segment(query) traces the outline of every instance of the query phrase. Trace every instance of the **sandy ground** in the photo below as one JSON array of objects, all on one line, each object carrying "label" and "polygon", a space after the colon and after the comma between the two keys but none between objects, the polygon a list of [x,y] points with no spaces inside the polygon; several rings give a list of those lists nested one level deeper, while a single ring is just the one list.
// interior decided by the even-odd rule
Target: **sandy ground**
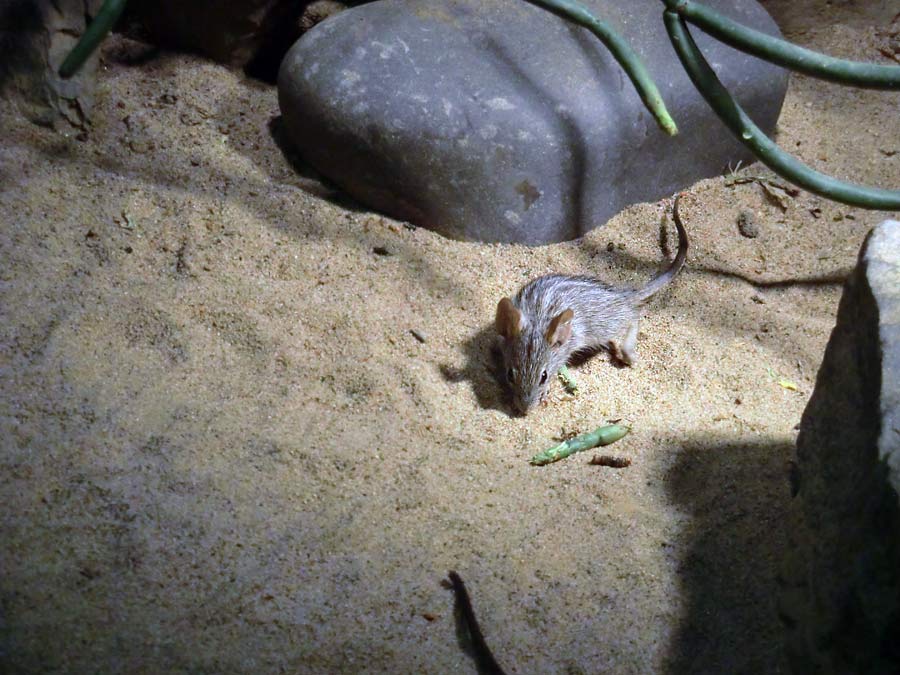
[{"label": "sandy ground", "polygon": [[[144,54],[140,47],[116,37],[107,42],[93,129],[81,141],[28,125],[5,103],[0,117],[0,515],[0,660],[8,672],[275,672],[472,673],[476,669],[457,630],[451,593],[440,583],[450,568],[466,579],[488,640],[510,673],[778,672],[784,669],[775,599],[777,564],[786,541],[787,462],[836,309],[841,284],[868,229],[886,216],[800,194],[777,205],[754,182],[727,187],[721,177],[696,184],[682,204],[693,247],[678,283],[652,303],[643,322],[636,367],[616,369],[603,354],[574,369],[582,391],[572,400],[557,387],[551,403],[526,418],[511,417],[503,391],[490,374],[491,324],[496,301],[539,272],[595,272],[614,282],[641,283],[663,263],[659,224],[665,204],[633,206],[581,241],[538,248],[454,242],[373,214],[299,176],[274,140],[275,89],[194,57]],[[778,142],[815,166],[851,180],[900,186],[900,118],[896,94],[847,90],[795,76],[779,127]],[[866,14],[851,4],[767,2],[790,39],[839,55],[887,62],[875,48],[886,8]],[[633,461],[625,470],[590,466],[591,452],[539,469],[527,460],[562,433],[588,430],[617,417],[632,423],[634,433],[608,450]],[[755,213],[761,236],[743,238],[735,222],[742,209]]]}]

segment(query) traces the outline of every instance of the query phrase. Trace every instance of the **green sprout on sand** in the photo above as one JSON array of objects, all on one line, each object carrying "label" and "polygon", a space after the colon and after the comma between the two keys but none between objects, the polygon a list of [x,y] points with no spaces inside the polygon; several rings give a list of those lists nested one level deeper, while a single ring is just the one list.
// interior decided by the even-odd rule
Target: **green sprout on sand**
[{"label": "green sprout on sand", "polygon": [[574,395],[578,392],[578,385],[565,364],[558,370],[558,376],[563,386],[567,393]]}]

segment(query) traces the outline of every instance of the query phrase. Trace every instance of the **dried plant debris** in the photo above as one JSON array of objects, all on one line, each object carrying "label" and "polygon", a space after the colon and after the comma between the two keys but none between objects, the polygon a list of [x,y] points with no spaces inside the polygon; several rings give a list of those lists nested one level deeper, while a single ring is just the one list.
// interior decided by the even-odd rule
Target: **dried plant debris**
[{"label": "dried plant debris", "polygon": [[787,210],[789,203],[789,198],[794,197],[799,194],[799,190],[771,180],[761,180],[758,183],[769,201],[777,206],[783,211]]},{"label": "dried plant debris", "polygon": [[900,12],[893,19],[889,26],[876,32],[876,45],[879,52],[885,57],[900,63]]},{"label": "dried plant debris", "polygon": [[614,468],[625,468],[631,465],[631,459],[623,457],[617,457],[609,455],[595,455],[589,462],[590,465],[603,466]]},{"label": "dried plant debris", "polygon": [[798,188],[772,176],[762,175],[740,175],[735,172],[725,178],[725,187],[732,187],[736,185],[754,183],[759,185],[768,200],[776,205],[784,211],[788,208],[790,198],[798,196],[800,192]]}]

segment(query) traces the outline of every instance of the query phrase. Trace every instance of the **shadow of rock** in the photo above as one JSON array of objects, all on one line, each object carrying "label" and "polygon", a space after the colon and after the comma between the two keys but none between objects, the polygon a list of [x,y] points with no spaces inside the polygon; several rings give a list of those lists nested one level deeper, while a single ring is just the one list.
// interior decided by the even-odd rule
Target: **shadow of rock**
[{"label": "shadow of rock", "polygon": [[676,505],[690,512],[691,522],[683,532],[685,556],[672,562],[685,599],[685,611],[670,648],[666,671],[672,673],[768,673],[785,671],[782,629],[777,614],[777,570],[787,542],[786,519],[790,498],[788,460],[794,448],[791,443],[775,442],[748,443],[698,440],[685,446],[667,475],[667,486]]},{"label": "shadow of rock", "polygon": [[802,418],[797,443],[796,497],[791,508],[791,543],[782,571],[783,588],[778,608],[786,626],[789,661],[793,673],[900,673],[900,445],[900,285],[900,222],[887,220],[872,230],[861,248],[857,265],[845,286],[813,392]]},{"label": "shadow of rock", "polygon": [[304,160],[297,150],[293,147],[286,134],[282,116],[278,115],[269,121],[268,128],[272,138],[285,160],[297,174],[299,186],[306,192],[330,201],[335,204],[347,209],[359,211],[364,209],[348,197]]}]

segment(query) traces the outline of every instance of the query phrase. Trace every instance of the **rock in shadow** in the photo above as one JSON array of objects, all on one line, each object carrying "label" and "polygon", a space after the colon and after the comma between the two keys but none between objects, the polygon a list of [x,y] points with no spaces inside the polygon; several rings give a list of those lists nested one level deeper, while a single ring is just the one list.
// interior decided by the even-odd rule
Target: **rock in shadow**
[{"label": "rock in shadow", "polygon": [[132,68],[138,68],[153,65],[164,70],[165,75],[174,76],[177,65],[177,59],[175,55],[163,51],[161,47],[151,45],[141,41],[141,35],[128,35],[132,39],[115,41],[104,49],[104,58],[114,64]]},{"label": "rock in shadow", "polygon": [[39,5],[34,2],[7,2],[0,5],[0,90],[7,95],[7,85],[15,79],[16,73],[26,67],[37,68],[40,64],[35,63],[35,55],[28,53],[26,46],[30,35],[35,35],[44,28],[44,22]]},{"label": "rock in shadow", "polygon": [[[373,209],[360,203],[309,164],[298,150],[291,142],[286,133],[282,117],[280,115],[271,119],[268,125],[269,131],[276,145],[281,152],[285,160],[294,170],[296,185],[306,192],[326,200],[339,207],[356,213],[370,213]],[[256,158],[252,158],[259,167],[264,164]]]},{"label": "rock in shadow", "polygon": [[493,325],[486,325],[462,344],[467,363],[461,370],[445,363],[440,365],[442,376],[449,382],[456,383],[468,381],[481,408],[501,410],[511,416],[515,415],[503,372],[502,359],[496,340],[496,334]]},{"label": "rock in shadow", "polygon": [[339,190],[307,163],[303,159],[297,150],[291,143],[286,134],[282,117],[278,116],[271,119],[267,127],[274,141],[287,163],[291,166],[298,176],[300,187],[306,191],[317,196],[335,201],[335,197],[340,194]]},{"label": "rock in shadow", "polygon": [[786,545],[786,520],[790,496],[788,462],[793,445],[781,442],[741,443],[699,439],[685,445],[667,476],[667,486],[676,504],[691,513],[691,524],[682,532],[684,558],[671,561],[681,585],[685,609],[668,654],[666,672],[674,673],[768,673],[785,671],[782,628],[777,613],[777,573]]}]

